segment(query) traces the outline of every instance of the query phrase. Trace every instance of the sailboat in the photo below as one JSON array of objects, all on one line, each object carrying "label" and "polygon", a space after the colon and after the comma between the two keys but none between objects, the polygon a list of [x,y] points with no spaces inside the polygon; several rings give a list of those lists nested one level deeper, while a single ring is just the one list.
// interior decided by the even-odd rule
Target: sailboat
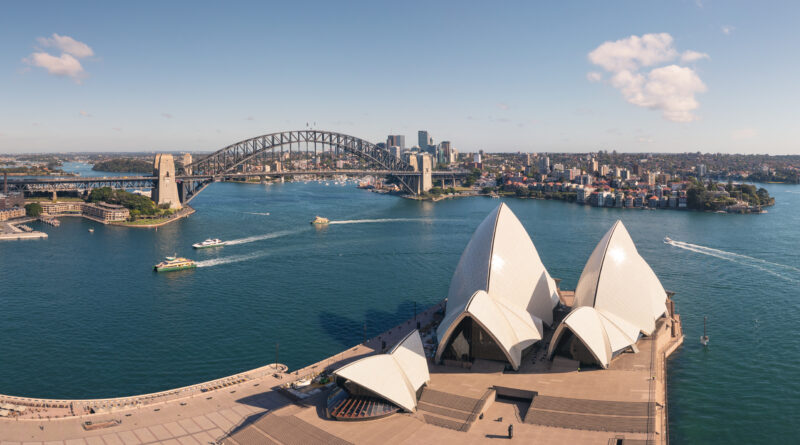
[{"label": "sailboat", "polygon": [[700,341],[702,345],[707,347],[709,342],[709,338],[706,331],[707,331],[707,317],[704,317],[704,334],[700,339]]}]

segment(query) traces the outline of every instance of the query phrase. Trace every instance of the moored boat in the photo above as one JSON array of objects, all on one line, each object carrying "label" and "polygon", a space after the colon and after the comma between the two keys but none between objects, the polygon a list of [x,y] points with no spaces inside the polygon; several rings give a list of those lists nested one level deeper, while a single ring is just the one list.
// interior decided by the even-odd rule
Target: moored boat
[{"label": "moored boat", "polygon": [[166,257],[165,261],[160,262],[154,266],[154,270],[158,272],[174,271],[178,270],[191,269],[197,267],[196,263],[192,260],[186,258],[180,257],[170,256],[172,257]]}]

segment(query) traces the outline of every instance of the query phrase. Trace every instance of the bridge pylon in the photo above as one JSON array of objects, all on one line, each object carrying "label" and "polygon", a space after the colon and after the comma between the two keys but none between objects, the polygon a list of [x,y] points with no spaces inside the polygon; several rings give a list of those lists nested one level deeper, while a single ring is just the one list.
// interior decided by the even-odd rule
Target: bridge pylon
[{"label": "bridge pylon", "polygon": [[158,205],[169,204],[171,209],[178,209],[182,208],[181,202],[179,198],[178,189],[175,179],[175,164],[172,154],[156,154],[154,161],[154,170],[153,174],[157,179],[151,195],[152,200]]}]

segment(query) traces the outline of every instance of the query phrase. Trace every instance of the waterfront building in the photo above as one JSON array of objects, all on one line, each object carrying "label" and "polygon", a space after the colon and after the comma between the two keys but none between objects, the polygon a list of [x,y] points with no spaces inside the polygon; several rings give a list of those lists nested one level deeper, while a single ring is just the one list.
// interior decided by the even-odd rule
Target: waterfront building
[{"label": "waterfront building", "polygon": [[619,208],[623,207],[624,201],[624,194],[621,192],[617,192],[615,195],[615,207]]},{"label": "waterfront building", "polygon": [[127,220],[130,216],[129,210],[123,206],[101,202],[96,203],[85,203],[83,206],[83,214],[100,220],[105,223],[123,221]]},{"label": "waterfront building", "polygon": [[590,174],[585,174],[580,176],[579,180],[580,184],[581,184],[585,186],[591,186],[593,182],[593,178]]},{"label": "waterfront building", "polygon": [[450,284],[445,315],[437,330],[438,345],[435,360],[470,361],[474,359],[484,359],[508,362],[514,370],[519,369],[523,355],[528,349],[543,338],[545,324],[549,326],[553,324],[553,310],[559,301],[556,284],[545,268],[531,239],[522,224],[505,204],[500,204],[477,228],[462,254]]},{"label": "waterfront building", "polygon": [[50,216],[85,216],[103,223],[126,221],[130,216],[129,210],[123,206],[111,204],[103,202],[94,203],[72,202],[41,202],[42,214]]},{"label": "waterfront building", "polygon": [[629,208],[634,207],[634,199],[632,195],[627,195],[625,198],[625,207]]},{"label": "waterfront building", "polygon": [[26,211],[24,207],[12,207],[10,208],[0,208],[0,221],[5,221],[11,219],[24,217],[26,215]]},{"label": "waterfront building", "polygon": [[572,310],[557,328],[548,349],[548,357],[552,358],[556,352],[570,356],[584,364],[597,364],[607,369],[612,358],[627,350],[638,352],[636,344],[641,335],[652,335],[656,327],[656,320],[667,313],[667,294],[654,272],[638,252],[629,234],[621,221],[617,221],[596,246],[584,268],[575,291],[575,302]]}]

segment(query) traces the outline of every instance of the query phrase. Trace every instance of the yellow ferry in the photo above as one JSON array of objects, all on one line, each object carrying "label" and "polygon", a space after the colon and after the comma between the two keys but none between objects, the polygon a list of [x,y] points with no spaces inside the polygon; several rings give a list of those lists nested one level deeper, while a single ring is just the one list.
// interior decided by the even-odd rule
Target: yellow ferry
[{"label": "yellow ferry", "polygon": [[166,260],[159,263],[154,266],[154,270],[158,272],[174,271],[178,270],[191,269],[197,267],[196,263],[192,260],[186,258],[180,257],[170,256],[172,257],[166,257]]}]

